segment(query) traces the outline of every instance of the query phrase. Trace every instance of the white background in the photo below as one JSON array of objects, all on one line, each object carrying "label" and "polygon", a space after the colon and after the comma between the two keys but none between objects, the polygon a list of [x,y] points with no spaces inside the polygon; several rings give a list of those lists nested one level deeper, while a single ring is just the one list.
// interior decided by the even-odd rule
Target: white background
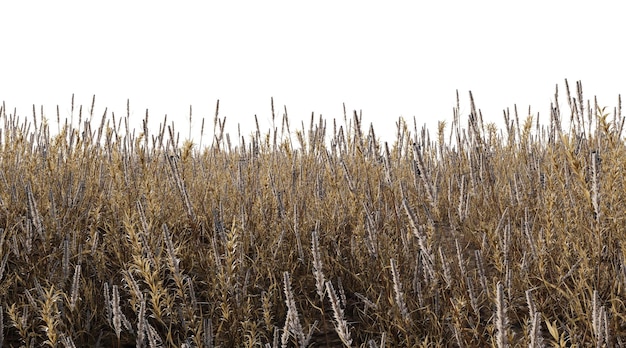
[{"label": "white background", "polygon": [[566,77],[573,87],[578,79],[583,82],[586,99],[598,95],[600,104],[611,108],[617,104],[617,95],[626,91],[624,60],[624,10],[618,1],[406,1],[196,1],[161,2],[157,1],[5,1],[0,6],[0,99],[4,101],[10,113],[31,117],[33,104],[43,106],[46,118],[56,121],[56,105],[60,106],[62,119],[69,116],[71,95],[75,93],[77,103],[89,105],[95,93],[97,121],[106,107],[120,116],[126,115],[126,100],[130,98],[132,118],[138,127],[147,107],[155,128],[166,113],[183,137],[188,137],[190,104],[194,109],[192,137],[196,142],[202,116],[207,120],[206,132],[211,133],[216,100],[220,99],[220,115],[227,117],[227,131],[236,136],[238,123],[246,134],[252,131],[255,113],[265,131],[271,126],[270,100],[273,96],[280,117],[286,104],[294,131],[303,119],[307,125],[312,112],[328,119],[343,119],[342,102],[350,110],[362,110],[366,125],[373,122],[382,140],[393,142],[397,117],[416,118],[419,125],[426,123],[434,131],[437,120],[451,121],[457,89],[461,96],[461,108],[466,118],[469,111],[468,93],[471,89],[486,121],[502,123],[502,110],[517,104],[524,117],[530,104],[546,123],[556,84],[563,90]]}]

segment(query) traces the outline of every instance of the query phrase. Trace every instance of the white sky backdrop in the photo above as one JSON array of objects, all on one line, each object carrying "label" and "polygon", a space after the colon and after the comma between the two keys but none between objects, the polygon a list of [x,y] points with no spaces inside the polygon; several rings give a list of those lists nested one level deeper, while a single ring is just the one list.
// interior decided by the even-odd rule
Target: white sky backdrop
[{"label": "white sky backdrop", "polygon": [[130,99],[132,117],[139,122],[148,107],[152,121],[157,125],[166,113],[183,137],[187,137],[189,104],[194,108],[194,137],[199,133],[200,119],[205,116],[210,135],[216,100],[220,99],[220,115],[227,117],[227,131],[236,136],[238,122],[249,135],[255,113],[265,131],[271,125],[270,96],[274,98],[280,116],[286,104],[293,129],[314,112],[330,120],[343,118],[342,103],[350,110],[362,110],[365,124],[373,122],[382,140],[394,141],[396,120],[400,116],[426,124],[434,131],[437,120],[451,121],[456,89],[461,93],[461,105],[466,117],[469,110],[468,91],[472,91],[486,121],[502,123],[502,109],[516,105],[525,112],[530,104],[546,122],[556,83],[562,90],[565,77],[574,87],[576,80],[582,80],[586,99],[598,95],[601,105],[615,107],[618,94],[626,92],[626,70],[624,66],[624,9],[619,1],[406,1],[220,1],[110,1],[7,1],[0,3],[0,97],[11,111],[17,107],[18,115],[31,116],[32,105],[43,106],[49,121],[55,120],[56,105],[60,105],[61,117],[68,117],[72,92],[78,103],[88,106],[95,93],[97,121],[106,107],[120,116],[126,113],[126,98]]}]

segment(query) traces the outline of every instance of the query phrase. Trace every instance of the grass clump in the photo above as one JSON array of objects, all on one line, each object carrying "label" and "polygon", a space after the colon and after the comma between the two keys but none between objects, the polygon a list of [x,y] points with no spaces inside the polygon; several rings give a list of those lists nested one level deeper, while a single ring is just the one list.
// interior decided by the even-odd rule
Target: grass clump
[{"label": "grass clump", "polygon": [[351,346],[358,347],[428,346],[623,346],[626,336],[624,324],[626,184],[622,171],[626,164],[621,105],[610,114],[595,103],[584,102],[580,83],[573,97],[567,85],[568,116],[553,104],[548,126],[532,116],[522,119],[506,110],[503,130],[484,122],[472,99],[470,116],[463,122],[458,105],[447,133],[443,122],[432,139],[428,130],[412,128],[401,118],[397,123],[396,143],[380,143],[372,126],[364,132],[359,114],[328,127],[322,118],[292,132],[285,110],[280,126],[263,135],[259,129],[248,138],[240,135],[236,146],[224,131],[226,119],[215,115],[212,144],[202,149],[187,141],[181,145],[174,127],[164,122],[154,135],[145,125],[138,135],[106,112],[94,127],[93,105],[88,116],[78,111],[79,127],[66,123],[54,137],[43,115],[32,124],[0,110],[4,124],[0,138],[0,341],[4,346],[231,347]]}]

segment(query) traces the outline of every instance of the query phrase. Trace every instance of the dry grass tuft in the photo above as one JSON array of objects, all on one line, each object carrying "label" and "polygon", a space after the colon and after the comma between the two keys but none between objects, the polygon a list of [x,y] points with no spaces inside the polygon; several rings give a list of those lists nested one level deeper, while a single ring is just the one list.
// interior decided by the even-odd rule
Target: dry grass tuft
[{"label": "dry grass tuft", "polygon": [[10,347],[133,347],[349,346],[356,347],[441,346],[461,347],[624,346],[626,342],[626,258],[626,180],[623,174],[626,162],[621,101],[612,112],[584,99],[580,82],[572,94],[566,81],[566,112],[556,101],[544,126],[532,112],[521,118],[517,109],[505,111],[503,129],[485,123],[470,94],[471,115],[462,118],[458,102],[450,125],[441,122],[432,139],[428,130],[398,119],[396,143],[380,143],[372,126],[364,128],[357,112],[329,125],[321,118],[295,129],[284,111],[270,131],[232,137],[224,131],[226,119],[215,113],[213,135],[205,148],[181,141],[173,125],[164,121],[155,134],[145,124],[139,135],[128,128],[128,117],[104,114],[99,118],[72,104],[72,118],[78,118],[78,127],[60,123],[57,136],[51,136],[48,122],[42,114],[31,123],[0,109],[3,125],[0,137],[0,345]]}]

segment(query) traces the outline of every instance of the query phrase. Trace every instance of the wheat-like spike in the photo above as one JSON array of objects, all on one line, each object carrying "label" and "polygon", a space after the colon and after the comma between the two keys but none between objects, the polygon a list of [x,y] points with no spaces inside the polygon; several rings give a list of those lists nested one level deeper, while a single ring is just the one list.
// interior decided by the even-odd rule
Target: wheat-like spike
[{"label": "wheat-like spike", "polygon": [[402,202],[403,206],[409,218],[410,225],[413,233],[417,240],[419,245],[422,252],[421,254],[425,261],[423,265],[428,273],[429,279],[435,279],[434,265],[433,260],[429,246],[427,244],[427,236],[426,234],[418,223],[415,214],[409,204],[407,199],[403,197]]},{"label": "wheat-like spike", "polygon": [[480,315],[480,311],[478,305],[478,299],[475,294],[474,289],[474,285],[472,279],[471,279],[468,274],[465,279],[466,279],[466,284],[471,306],[476,316],[479,317]]},{"label": "wheat-like spike", "polygon": [[11,236],[11,243],[9,243],[10,245],[11,251],[14,255],[17,258],[21,257],[24,254],[20,253],[20,249],[16,233]]},{"label": "wheat-like spike", "polygon": [[313,267],[313,272],[315,277],[316,283],[316,290],[321,302],[322,302],[325,296],[325,277],[323,273],[323,269],[321,257],[319,247],[319,243],[318,226],[316,223],[316,227],[312,233],[312,242]]},{"label": "wheat-like spike", "polygon": [[[211,240],[212,245],[211,243],[213,253],[214,263],[215,264],[217,269],[216,274],[221,274],[225,271],[223,270],[224,266],[222,264],[221,257],[218,246],[218,233],[214,233]],[[224,239],[225,241],[225,236]]]},{"label": "wheat-like spike", "polygon": [[344,317],[344,313],[338,298],[331,282],[327,280],[326,285],[327,294],[331,303],[335,319],[335,328],[342,342],[346,347],[350,347],[352,343],[350,332],[347,322]]},{"label": "wheat-like spike", "polygon": [[70,307],[72,311],[75,309],[76,303],[78,299],[78,294],[80,286],[81,265],[77,264],[75,267],[75,270],[73,278],[71,291],[70,302]]},{"label": "wheat-like spike", "polygon": [[541,312],[535,312],[531,317],[531,326],[529,334],[530,339],[529,348],[536,348],[544,346],[543,339],[541,331]]},{"label": "wheat-like spike", "polygon": [[[31,293],[30,290],[26,289],[25,288],[24,293],[28,301],[29,305],[33,307],[33,308],[37,308],[38,307],[37,303]],[[42,296],[43,298],[43,295]]]},{"label": "wheat-like spike", "polygon": [[65,280],[68,276],[69,278],[70,259],[69,240],[66,236],[63,241],[63,277]]},{"label": "wheat-like spike", "polygon": [[192,308],[195,314],[197,312],[198,306],[196,295],[194,288],[193,282],[191,278],[187,276],[185,284],[186,283]]},{"label": "wheat-like spike", "polygon": [[487,280],[482,257],[480,250],[475,250],[474,252],[478,271],[481,285],[482,289],[485,294],[488,293],[488,287]]},{"label": "wheat-like spike", "polygon": [[118,340],[119,342],[122,329],[122,320],[121,316],[122,316],[120,305],[120,300],[118,290],[118,286],[113,284],[112,289],[112,300],[111,304],[112,312],[113,316],[112,317],[113,327],[115,331]]},{"label": "wheat-like spike", "polygon": [[147,256],[151,266],[156,269],[159,265],[158,265],[149,243],[147,237],[150,233],[149,232],[149,225],[148,225],[143,206],[139,200],[136,203],[136,207],[139,214],[139,219],[141,223],[142,229],[137,233],[139,237],[139,241],[141,245],[143,251]]},{"label": "wheat-like spike", "polygon": [[511,241],[511,227],[510,223],[504,226],[504,232],[502,238],[501,237],[502,250],[504,261],[504,265],[509,264],[509,259],[510,255],[509,251],[512,244]]},{"label": "wheat-like spike", "polygon": [[105,282],[103,291],[104,293],[104,302],[107,321],[111,327],[112,325],[113,327],[112,316],[112,310],[111,306],[112,300],[110,295],[109,286],[107,282]]},{"label": "wheat-like spike", "polygon": [[534,260],[538,260],[538,255],[536,247],[536,245],[532,232],[530,228],[530,224],[528,220],[528,207],[525,208],[525,209],[524,228],[524,233],[527,238],[528,243],[531,251],[531,254]]},{"label": "wheat-like spike", "polygon": [[13,303],[8,309],[8,313],[11,320],[11,325],[17,329],[20,337],[24,342],[28,342],[29,330],[28,322],[29,318],[29,306],[22,306],[22,313],[20,314],[15,303]]},{"label": "wheat-like spike", "polygon": [[423,273],[423,267],[419,267],[419,265],[415,267],[414,266],[413,279],[413,292],[417,295],[418,301],[419,306],[422,307],[424,306],[424,298],[422,290],[422,284],[421,279],[420,279]]},{"label": "wheat-like spike", "polygon": [[96,255],[98,250],[100,233],[97,230],[93,233],[91,242],[92,242],[90,254],[92,258]]},{"label": "wheat-like spike", "polygon": [[344,289],[342,284],[341,277],[337,277],[337,283],[339,295],[339,298],[341,302],[340,304],[344,307],[348,306],[347,305],[347,301]]},{"label": "wheat-like spike", "polygon": [[436,187],[433,184],[425,167],[424,162],[423,156],[421,151],[420,146],[414,143],[413,146],[414,159],[416,162],[417,167],[419,171],[419,177],[426,191],[427,196],[430,204],[434,212],[438,210],[437,193]]},{"label": "wheat-like spike", "polygon": [[349,188],[351,192],[355,192],[355,187],[351,176],[348,168],[344,160],[342,159],[340,162],[341,165],[344,171],[345,179],[347,180],[348,184],[348,188]]},{"label": "wheat-like spike", "polygon": [[301,325],[299,316],[291,286],[291,283],[289,273],[285,271],[283,274],[285,301],[288,309],[287,316],[283,333],[282,342],[283,346],[287,344],[289,337],[289,333],[293,334],[296,338],[298,343],[302,346],[305,346],[305,337],[303,329]]},{"label": "wheat-like spike", "polygon": [[37,208],[37,204],[32,191],[30,184],[26,184],[26,191],[27,195],[29,212],[31,221],[33,224],[39,236],[42,240],[47,241],[45,237],[43,227],[42,218]]},{"label": "wheat-like spike", "polygon": [[496,316],[495,314],[496,322],[496,345],[500,348],[508,347],[508,328],[507,309],[504,296],[504,285],[500,282],[498,282],[496,292]]},{"label": "wheat-like spike", "polygon": [[532,294],[532,289],[529,289],[525,291],[526,299],[529,311],[529,318],[534,318],[535,314],[537,311],[536,307]]},{"label": "wheat-like spike", "polygon": [[272,346],[270,347],[277,348],[279,347],[279,339],[281,338],[280,331],[281,331],[278,327],[274,326],[273,329],[273,335]]},{"label": "wheat-like spike", "polygon": [[0,347],[3,347],[4,337],[4,309],[1,305],[0,307]]},{"label": "wheat-like spike", "polygon": [[[3,279],[6,266],[10,253],[6,252],[4,255],[0,264],[0,281]],[[1,251],[1,246],[0,249]]]},{"label": "wheat-like spike", "polygon": [[600,200],[601,196],[600,191],[600,162],[601,162],[599,153],[597,151],[593,151],[590,155],[591,159],[591,194],[592,204],[596,221],[600,221],[601,217],[600,204]]},{"label": "wheat-like spike", "polygon": [[145,338],[146,327],[145,324],[145,316],[146,304],[145,299],[142,298],[140,304],[139,313],[138,311],[137,319],[138,321],[137,326],[137,330],[136,347],[138,348],[142,348],[144,344]]},{"label": "wheat-like spike", "polygon": [[33,242],[33,228],[30,223],[29,223],[25,225],[24,230],[25,228],[25,233],[24,235],[20,235],[19,238],[22,243],[25,247],[26,253],[23,255],[26,257],[31,254]]},{"label": "wheat-like spike", "polygon": [[304,259],[304,254],[303,247],[302,245],[300,232],[298,226],[299,226],[298,221],[298,211],[296,207],[296,203],[294,203],[293,225],[293,228],[294,234],[296,238],[296,244],[298,252],[299,258],[302,262]]},{"label": "wheat-like spike", "polygon": [[468,274],[466,270],[464,257],[461,249],[459,241],[455,237],[455,242],[456,254],[458,263],[460,270],[460,274],[464,275]]},{"label": "wheat-like spike", "polygon": [[40,314],[44,324],[43,329],[46,334],[46,341],[43,343],[54,347],[56,346],[60,338],[58,330],[58,326],[60,318],[60,313],[56,302],[61,298],[61,293],[52,287],[45,291],[44,297],[40,300]]},{"label": "wheat-like spike", "polygon": [[138,213],[139,213],[139,218],[142,228],[142,230],[146,233],[148,232],[149,228],[149,227],[143,206],[143,205],[140,200],[137,200],[135,204],[136,204],[136,208]]},{"label": "wheat-like spike", "polygon": [[127,271],[124,271],[125,278],[131,290],[131,294],[135,296],[138,301],[142,301],[144,298],[143,292],[141,290],[138,284],[131,271],[125,270]]},{"label": "wheat-like spike", "polygon": [[508,298],[512,298],[513,293],[512,284],[513,276],[512,269],[509,264],[507,259],[505,265],[505,284]]},{"label": "wheat-like spike", "polygon": [[465,343],[462,337],[462,334],[460,329],[459,326],[458,320],[454,320],[454,322],[450,325],[452,329],[452,332],[454,336],[454,339],[456,343],[459,348],[463,348],[465,347]]},{"label": "wheat-like spike", "polygon": [[596,348],[602,348],[604,345],[604,343],[608,343],[608,337],[605,333],[607,332],[606,327],[606,310],[605,306],[601,306],[598,311],[597,326],[598,324],[596,339]]},{"label": "wheat-like spike", "polygon": [[600,315],[599,310],[599,302],[597,289],[593,291],[592,302],[592,326],[597,339],[600,335],[601,337],[600,328],[600,323],[599,319]]},{"label": "wheat-like spike", "polygon": [[149,243],[147,237],[148,234],[144,231],[137,233],[138,237],[139,235],[139,244],[140,244],[144,254],[145,254],[149,262],[150,267],[154,268],[158,268],[160,266],[159,265],[156,260],[155,256]]},{"label": "wheat-like spike", "polygon": [[305,338],[303,344],[303,346],[308,347],[310,344],[313,335],[317,329],[318,321],[316,320],[309,328],[308,333]]},{"label": "wheat-like spike", "polygon": [[270,296],[266,291],[262,291],[261,296],[262,308],[263,316],[263,320],[267,330],[271,330],[273,327],[272,303]]},{"label": "wheat-like spike", "polygon": [[464,221],[467,217],[466,202],[465,202],[468,198],[468,196],[465,191],[466,187],[465,182],[466,184],[466,178],[467,177],[463,176],[460,181],[460,187],[459,198],[457,208],[457,213],[460,219],[460,221]]},{"label": "wheat-like spike", "polygon": [[402,318],[405,323],[410,323],[410,319],[408,311],[406,305],[402,289],[402,285],[397,268],[395,260],[391,257],[390,261],[393,283],[393,287],[395,296],[396,304],[397,305]]},{"label": "wheat-like spike", "polygon": [[168,262],[170,269],[173,273],[173,278],[177,285],[178,289],[182,289],[183,286],[182,282],[182,278],[179,265],[180,259],[176,257],[176,254],[170,234],[166,224],[163,224],[162,228],[163,230],[163,235],[165,243],[167,248],[168,258]]},{"label": "wheat-like spike", "polygon": [[162,342],[163,342],[157,331],[150,323],[146,323],[146,330],[148,334],[148,338],[149,346],[151,348],[158,348],[162,347]]},{"label": "wheat-like spike", "polygon": [[174,181],[178,189],[187,210],[189,218],[193,221],[197,221],[195,213],[188,194],[186,188],[185,184],[181,177],[177,166],[173,157],[174,156],[167,156],[167,160],[170,166],[172,174],[174,177]]},{"label": "wheat-like spike", "polygon": [[534,260],[537,260],[538,257],[536,244],[532,233],[529,227],[528,221],[529,220],[525,219],[524,228],[524,235],[526,235],[526,239],[528,242],[528,246],[529,244],[531,254]]},{"label": "wheat-like spike", "polygon": [[364,303],[365,307],[365,309],[370,308],[377,310],[378,308],[377,304],[373,303],[373,302],[363,295],[357,292],[355,292],[354,295],[360,299]]},{"label": "wheat-like spike", "polygon": [[609,323],[609,316],[606,310],[606,307],[602,306],[602,327],[604,335],[604,343],[606,343],[606,346],[609,346],[611,342],[611,333]]},{"label": "wheat-like spike", "polygon": [[377,237],[377,233],[372,216],[371,210],[368,206],[366,202],[363,202],[363,206],[365,211],[365,225],[367,233],[365,236],[365,243],[368,250],[372,257],[377,258],[378,256]]},{"label": "wheat-like spike", "polygon": [[212,348],[213,346],[213,333],[212,322],[210,318],[207,318],[203,319],[203,332],[202,330],[203,342],[204,346],[208,348]]},{"label": "wheat-like spike", "polygon": [[[0,250],[4,250],[4,246],[7,234],[7,231],[3,228],[0,227]],[[6,208],[4,207],[5,203],[3,201],[1,197],[0,199],[0,209],[5,210]]]},{"label": "wheat-like spike", "polygon": [[240,304],[240,283],[236,275],[238,268],[242,261],[239,251],[239,232],[236,226],[235,220],[233,218],[232,228],[228,231],[227,236],[224,261],[225,265],[222,269],[224,270],[225,274],[224,274],[226,281],[226,288],[230,294],[235,294],[235,301],[238,307]]},{"label": "wheat-like spike", "polygon": [[287,348],[288,346],[290,335],[290,317],[289,312],[288,312],[283,329],[282,328],[281,341],[281,347],[283,348]]},{"label": "wheat-like spike", "polygon": [[452,275],[450,265],[446,256],[443,251],[444,250],[440,247],[439,246],[438,251],[441,261],[441,265],[443,269],[443,273],[444,279],[446,286],[446,288],[450,288],[452,285]]},{"label": "wheat-like spike", "polygon": [[66,348],[76,348],[75,344],[71,336],[67,336],[63,335],[62,340],[62,342]]}]

